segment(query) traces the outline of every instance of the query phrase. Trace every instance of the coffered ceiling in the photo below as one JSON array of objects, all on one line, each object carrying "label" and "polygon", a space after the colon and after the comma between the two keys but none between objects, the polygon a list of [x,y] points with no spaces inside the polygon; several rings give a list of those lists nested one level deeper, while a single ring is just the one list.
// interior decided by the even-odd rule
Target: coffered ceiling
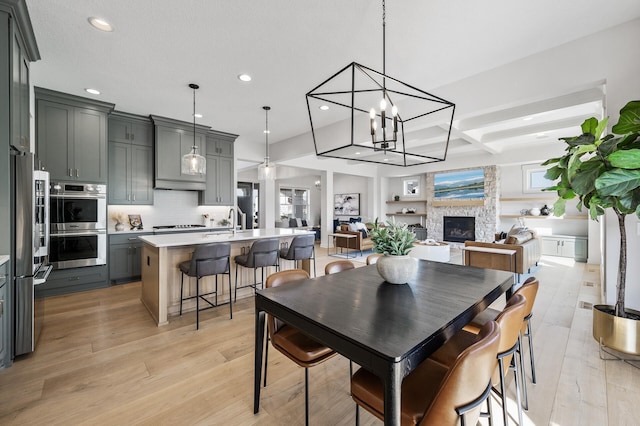
[{"label": "coffered ceiling", "polygon": [[[115,103],[117,110],[146,115],[153,114],[191,121],[192,94],[187,84],[198,82],[197,109],[204,117],[197,122],[238,135],[238,160],[260,160],[264,153],[264,104],[272,107],[269,120],[271,144],[293,139],[304,145],[299,152],[314,152],[304,94],[352,61],[382,70],[382,2],[366,0],[232,0],[184,0],[26,0],[42,59],[32,65],[32,84],[89,98],[86,88],[100,89],[99,99]],[[387,73],[421,89],[438,94],[438,88],[639,17],[639,0],[542,0],[534,2],[515,2],[511,0],[469,1],[431,0],[388,0],[387,5]],[[453,156],[493,155],[527,146],[531,141],[552,140],[575,132],[582,119],[602,113],[603,90],[592,87],[460,116],[455,120],[449,153]],[[417,147],[440,142],[444,129],[438,123],[406,137]],[[101,32],[88,25],[88,17],[106,18],[114,27],[114,32]],[[236,76],[248,72],[254,80],[244,84]]]}]

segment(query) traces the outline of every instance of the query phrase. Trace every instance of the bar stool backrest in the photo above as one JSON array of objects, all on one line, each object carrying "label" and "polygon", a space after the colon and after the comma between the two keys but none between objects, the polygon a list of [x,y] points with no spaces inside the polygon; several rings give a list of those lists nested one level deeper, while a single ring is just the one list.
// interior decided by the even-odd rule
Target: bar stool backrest
[{"label": "bar stool backrest", "polygon": [[242,266],[254,268],[277,265],[279,257],[279,238],[268,238],[257,240],[251,246],[247,259],[247,264]]},{"label": "bar stool backrest", "polygon": [[[498,353],[503,353],[509,351],[517,344],[522,322],[525,316],[526,304],[526,300],[524,295],[515,293],[508,301],[506,306],[494,320],[499,324],[501,332]],[[503,370],[505,377],[508,372],[512,354],[503,358]],[[493,380],[493,384],[499,383],[499,374]]]},{"label": "bar stool backrest", "polygon": [[287,253],[284,259],[291,260],[297,260],[310,259],[313,255],[315,239],[315,235],[298,235],[292,240]]},{"label": "bar stool backrest", "polygon": [[526,307],[524,311],[525,316],[521,328],[521,333],[526,333],[528,321],[532,312],[533,307],[539,286],[539,281],[535,277],[531,277],[525,281],[525,283],[513,294],[520,294],[524,296],[526,300]]},{"label": "bar stool backrest", "polygon": [[200,277],[226,273],[228,272],[230,252],[230,243],[226,242],[203,244],[197,246],[192,256],[191,261],[187,275],[194,277]]}]

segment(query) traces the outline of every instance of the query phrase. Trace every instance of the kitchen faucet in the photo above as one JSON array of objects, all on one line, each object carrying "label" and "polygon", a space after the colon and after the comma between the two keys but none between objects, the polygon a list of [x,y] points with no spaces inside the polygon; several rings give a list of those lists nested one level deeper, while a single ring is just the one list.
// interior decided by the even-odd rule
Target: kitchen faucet
[{"label": "kitchen faucet", "polygon": [[228,219],[230,219],[231,220],[232,232],[235,236],[236,231],[236,227],[235,224],[236,220],[235,215],[235,210],[232,206],[229,211],[229,214]]}]

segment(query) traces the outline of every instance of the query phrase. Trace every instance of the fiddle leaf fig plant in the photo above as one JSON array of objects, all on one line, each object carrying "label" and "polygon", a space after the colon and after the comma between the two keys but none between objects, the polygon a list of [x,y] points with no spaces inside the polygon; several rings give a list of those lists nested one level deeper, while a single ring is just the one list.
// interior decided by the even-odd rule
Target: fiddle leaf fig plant
[{"label": "fiddle leaf fig plant", "polygon": [[615,311],[616,316],[626,317],[624,302],[626,282],[627,254],[625,215],[634,214],[640,219],[640,101],[630,101],[621,109],[619,121],[611,129],[612,133],[604,135],[608,122],[607,118],[600,121],[593,117],[586,120],[582,125],[582,134],[578,136],[559,138],[567,144],[564,156],[547,160],[542,165],[554,165],[547,170],[545,177],[551,180],[558,180],[557,185],[544,189],[548,191],[556,191],[559,197],[554,206],[554,215],[560,216],[564,215],[567,200],[578,198],[578,209],[587,208],[591,219],[596,220],[610,208],[617,216],[620,235],[620,250]]},{"label": "fiddle leaf fig plant", "polygon": [[413,247],[413,243],[417,240],[415,233],[408,229],[407,224],[403,224],[393,221],[389,222],[386,226],[380,223],[376,217],[371,233],[371,238],[374,246],[373,248],[375,252],[387,255],[402,256],[408,254]]}]

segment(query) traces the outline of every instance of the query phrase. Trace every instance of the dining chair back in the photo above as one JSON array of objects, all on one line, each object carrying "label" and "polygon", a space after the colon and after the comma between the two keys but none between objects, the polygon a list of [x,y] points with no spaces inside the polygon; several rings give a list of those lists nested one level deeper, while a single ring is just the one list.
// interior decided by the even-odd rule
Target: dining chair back
[{"label": "dining chair back", "polygon": [[352,261],[346,260],[338,260],[327,264],[325,267],[325,275],[328,275],[356,268]]},{"label": "dining chair back", "polygon": [[367,256],[366,260],[366,264],[369,265],[377,263],[378,259],[384,254],[379,253],[375,253],[368,256]]}]

